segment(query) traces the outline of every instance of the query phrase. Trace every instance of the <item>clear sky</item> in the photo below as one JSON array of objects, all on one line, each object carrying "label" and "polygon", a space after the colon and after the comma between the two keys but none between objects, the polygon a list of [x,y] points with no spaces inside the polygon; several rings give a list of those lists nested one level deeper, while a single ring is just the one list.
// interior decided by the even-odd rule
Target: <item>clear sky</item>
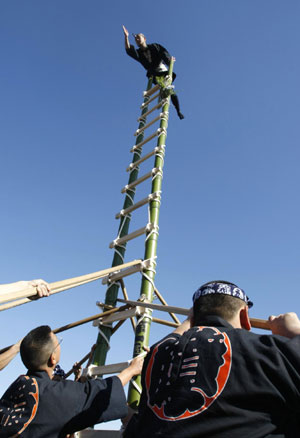
[{"label": "clear sky", "polygon": [[[117,236],[118,222],[113,217],[122,208],[124,196],[119,192],[129,179],[125,169],[131,161],[131,152],[143,92],[147,82],[143,68],[125,54],[122,23],[132,32],[144,32],[148,42],[159,42],[175,56],[176,86],[185,119],[180,121],[171,107],[165,161],[158,249],[156,285],[169,304],[184,307],[191,306],[191,295],[200,284],[213,279],[226,279],[240,285],[254,301],[252,317],[266,318],[270,315],[299,309],[299,151],[300,4],[298,0],[192,0],[188,2],[166,0],[162,2],[78,0],[1,0],[0,5],[0,46],[1,56],[0,89],[1,200],[0,265],[2,283],[39,278],[52,282],[110,267],[113,255],[108,245]],[[99,282],[0,313],[1,347],[12,344],[35,326],[48,324],[55,328],[99,312],[94,302],[104,300],[105,287]],[[96,329],[89,324],[63,334],[61,365],[66,371],[87,353],[96,338]],[[113,338],[108,363],[125,360],[131,357],[133,346],[130,323],[126,324]],[[24,370],[19,357],[0,374],[0,393]],[[143,237],[128,245],[126,261],[144,256]],[[135,278],[125,280],[131,299],[138,298],[140,277],[138,273]],[[148,221],[146,207],[133,220],[130,231],[144,226]],[[152,326],[151,343],[165,335],[171,329]],[[135,200],[142,199],[150,190],[150,184],[145,183]],[[143,173],[150,170],[153,163],[148,162]]]}]

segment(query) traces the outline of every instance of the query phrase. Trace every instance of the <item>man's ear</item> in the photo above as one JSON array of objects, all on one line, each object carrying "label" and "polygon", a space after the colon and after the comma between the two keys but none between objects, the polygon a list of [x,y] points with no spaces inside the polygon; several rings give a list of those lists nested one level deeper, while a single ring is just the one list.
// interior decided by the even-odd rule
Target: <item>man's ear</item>
[{"label": "man's ear", "polygon": [[251,325],[249,316],[248,311],[248,306],[244,306],[240,311],[240,321],[241,327],[249,331],[251,330]]},{"label": "man's ear", "polygon": [[48,366],[51,368],[57,364],[57,359],[55,353],[53,352],[49,358],[48,362]]}]

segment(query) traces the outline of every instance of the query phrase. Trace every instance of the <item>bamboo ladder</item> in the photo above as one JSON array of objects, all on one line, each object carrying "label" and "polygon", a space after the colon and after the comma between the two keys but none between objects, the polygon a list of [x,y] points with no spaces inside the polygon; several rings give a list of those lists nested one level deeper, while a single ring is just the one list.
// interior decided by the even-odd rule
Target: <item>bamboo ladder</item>
[{"label": "bamboo ladder", "polygon": [[[125,196],[123,208],[120,212],[116,214],[116,219],[120,219],[117,238],[109,245],[114,251],[112,266],[123,264],[127,242],[146,234],[144,262],[141,269],[142,276],[140,296],[148,302],[152,302],[154,295],[155,262],[157,245],[160,203],[166,138],[167,132],[170,97],[162,98],[159,85],[152,86],[152,77],[148,82],[147,89],[144,93],[144,100],[141,106],[141,115],[138,119],[139,124],[135,134],[136,142],[131,150],[133,157],[131,164],[126,169],[129,174],[129,182],[121,191]],[[131,316],[132,323],[135,329],[135,337],[133,358],[144,351],[143,346],[148,345],[149,339],[152,309],[146,307],[143,311],[142,323],[136,324]],[[100,319],[99,333],[92,363],[96,366],[101,366],[105,364],[106,357],[109,346],[109,342],[113,328],[102,324]],[[128,269],[119,274],[114,274],[108,277],[102,281],[108,284],[104,306],[116,306],[120,284],[124,276],[137,272],[137,269]],[[131,213],[145,205],[149,205],[149,216],[148,223],[140,229],[129,233]],[[133,408],[137,407],[140,397],[140,377],[136,377],[129,386],[128,402]],[[134,204],[134,196],[139,185],[151,178],[152,181],[150,195]],[[154,167],[148,172],[139,178],[139,165],[154,156]],[[157,138],[157,145],[149,152],[142,155],[144,146]],[[169,68],[167,84],[171,86],[174,59],[172,59]],[[156,123],[160,126],[152,133],[146,137],[146,131]],[[161,110],[160,114],[147,123],[147,117],[153,114],[156,110]],[[177,324],[179,320],[172,314],[173,318]],[[126,295],[123,284],[122,289]],[[154,105],[149,109],[150,104]]]}]

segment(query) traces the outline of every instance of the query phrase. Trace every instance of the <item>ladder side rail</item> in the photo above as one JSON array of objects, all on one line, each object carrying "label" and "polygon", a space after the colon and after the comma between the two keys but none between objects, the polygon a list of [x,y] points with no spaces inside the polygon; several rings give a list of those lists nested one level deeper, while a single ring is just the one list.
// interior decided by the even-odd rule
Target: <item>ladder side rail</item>
[{"label": "ladder side rail", "polygon": [[[95,351],[93,357],[92,364],[100,366],[105,364],[106,357],[109,347],[106,338],[109,342],[112,332],[112,327],[102,327],[103,336],[99,333],[97,338]],[[115,306],[119,288],[119,282],[108,286],[105,299],[105,304]],[[130,215],[121,217],[118,232],[118,237],[122,237],[128,234],[130,222]],[[119,247],[115,247],[114,255],[112,263],[112,266],[119,265],[124,258],[126,247],[126,243]],[[126,191],[125,201],[124,199],[123,209],[130,207],[134,202],[135,188]],[[129,185],[138,179],[139,168],[136,165],[130,172],[128,184]],[[147,90],[144,94],[144,103],[147,104],[149,97],[147,93],[152,87],[152,78],[149,78],[147,86]],[[137,149],[133,155],[132,163],[134,163],[141,158],[140,157],[141,150]],[[136,144],[141,143],[144,137],[143,131],[136,139]],[[142,111],[142,117],[147,111],[149,106],[145,105]],[[142,128],[146,122],[145,117],[140,123],[139,128]]]},{"label": "ladder side rail", "polygon": [[[153,199],[149,205],[149,221],[154,229],[147,234],[145,245],[145,254],[144,259],[150,259],[150,267],[143,269],[143,274],[140,292],[140,296],[151,302],[153,301],[154,291],[155,268],[156,264],[155,260],[157,247],[160,203],[160,199]],[[164,145],[166,140],[168,123],[166,119],[161,119],[160,125],[162,132],[158,139],[157,145],[162,151],[156,154],[154,167],[161,170],[152,181],[152,185],[151,192],[161,192],[165,149]],[[142,319],[136,328],[133,355],[134,358],[144,351],[144,346],[149,346],[149,341],[152,312],[150,309],[146,309]],[[141,377],[138,376],[133,379],[134,383],[130,382],[128,394],[128,403],[134,410],[138,407],[141,389]],[[169,81],[171,86],[172,74],[173,70],[174,58],[172,58],[169,68]],[[169,97],[163,107],[163,112],[168,113],[170,101]]]}]

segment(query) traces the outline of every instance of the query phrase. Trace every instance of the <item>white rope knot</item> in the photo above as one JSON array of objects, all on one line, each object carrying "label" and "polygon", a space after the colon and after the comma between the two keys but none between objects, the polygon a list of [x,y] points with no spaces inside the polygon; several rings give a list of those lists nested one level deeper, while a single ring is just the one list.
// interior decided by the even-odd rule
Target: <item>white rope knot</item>
[{"label": "white rope knot", "polygon": [[131,383],[139,394],[141,394],[142,390],[141,389],[136,382],[132,379],[131,378]]},{"label": "white rope knot", "polygon": [[162,134],[163,135],[167,136],[167,133],[165,128],[160,128],[156,131],[158,132],[158,136],[159,138]]},{"label": "white rope knot", "polygon": [[153,182],[155,178],[159,177],[163,178],[163,171],[160,169],[159,168],[156,172],[152,172],[153,178],[152,176],[152,180]]},{"label": "white rope knot", "polygon": [[135,166],[133,166],[130,171],[130,174],[136,170],[138,173],[140,169],[140,167],[138,166],[133,167]]},{"label": "white rope knot", "polygon": [[100,327],[101,323],[99,323],[98,329],[100,336],[104,339],[107,344],[108,351],[110,348],[110,343],[108,339],[101,329]]}]

